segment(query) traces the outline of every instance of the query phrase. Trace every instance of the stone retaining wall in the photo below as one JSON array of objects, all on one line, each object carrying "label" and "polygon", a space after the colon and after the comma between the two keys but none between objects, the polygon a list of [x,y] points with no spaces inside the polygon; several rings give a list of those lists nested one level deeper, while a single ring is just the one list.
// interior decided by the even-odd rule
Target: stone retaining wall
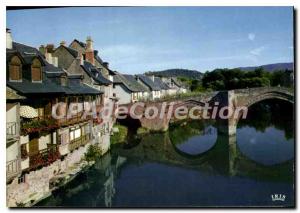
[{"label": "stone retaining wall", "polygon": [[89,145],[88,143],[85,147],[81,147],[73,152],[68,154],[63,161],[59,160],[55,161],[50,165],[39,170],[30,172],[29,174],[25,174],[25,181],[21,183],[18,183],[18,178],[14,179],[11,184],[7,185],[7,206],[10,207],[17,207],[15,206],[26,204],[26,206],[30,206],[30,202],[31,203],[44,197],[52,191],[49,187],[50,179],[60,174],[66,173],[70,169],[75,166],[75,164],[80,162]]}]

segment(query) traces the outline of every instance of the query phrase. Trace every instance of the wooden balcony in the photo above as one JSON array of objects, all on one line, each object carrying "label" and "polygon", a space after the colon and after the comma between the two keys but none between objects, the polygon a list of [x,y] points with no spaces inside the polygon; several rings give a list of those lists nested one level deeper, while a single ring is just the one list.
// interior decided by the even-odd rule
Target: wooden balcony
[{"label": "wooden balcony", "polygon": [[6,162],[6,178],[7,182],[11,180],[15,177],[19,175],[21,172],[21,164],[20,159],[16,159]]},{"label": "wooden balcony", "polygon": [[87,144],[90,140],[91,136],[90,138],[90,134],[86,134],[88,135],[84,135],[71,141],[70,141],[69,145],[69,149],[71,152],[76,149]]},{"label": "wooden balcony", "polygon": [[57,144],[48,144],[48,147],[45,149],[40,150],[35,152],[30,152],[28,153],[29,159],[29,169],[35,169],[39,167],[46,166],[50,164],[60,158],[60,156],[58,148],[56,145]]}]

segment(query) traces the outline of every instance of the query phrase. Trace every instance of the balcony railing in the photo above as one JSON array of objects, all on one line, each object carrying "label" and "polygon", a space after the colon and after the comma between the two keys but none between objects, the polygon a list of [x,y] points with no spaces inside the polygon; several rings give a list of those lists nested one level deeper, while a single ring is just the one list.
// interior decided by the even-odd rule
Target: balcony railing
[{"label": "balcony railing", "polygon": [[19,159],[16,159],[6,162],[6,176],[7,180],[13,179],[12,178],[17,176],[21,171],[20,159],[19,161]]},{"label": "balcony railing", "polygon": [[57,146],[55,145],[57,144],[48,144],[48,147],[45,149],[40,150],[35,152],[30,152],[28,153],[29,159],[29,167],[30,169],[34,169],[42,166],[46,166],[50,164],[60,158],[60,154]]},{"label": "balcony railing", "polygon": [[10,138],[15,137],[19,135],[19,132],[17,128],[18,128],[17,122],[7,122],[6,125],[6,132],[7,138]]},{"label": "balcony railing", "polygon": [[84,135],[71,141],[70,140],[69,146],[69,150],[72,151],[80,147],[80,146],[84,146],[85,145],[89,142],[90,138],[90,134],[85,134],[87,135]]},{"label": "balcony railing", "polygon": [[73,117],[67,118],[65,117],[61,119],[56,120],[56,123],[60,126],[66,126],[71,125],[82,122],[92,119],[92,116],[91,115],[87,115],[86,117],[81,116],[83,115],[83,112],[81,112],[77,114],[72,116]]}]

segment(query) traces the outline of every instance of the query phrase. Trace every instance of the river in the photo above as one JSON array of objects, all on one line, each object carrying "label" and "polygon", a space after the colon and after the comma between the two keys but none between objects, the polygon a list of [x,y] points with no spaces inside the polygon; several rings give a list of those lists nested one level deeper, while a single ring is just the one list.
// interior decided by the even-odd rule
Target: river
[{"label": "river", "polygon": [[[253,207],[264,206],[294,206],[294,123],[293,106],[277,101],[264,101],[249,108],[248,119],[239,121],[236,136],[228,136],[220,134],[216,122],[212,121],[190,121],[173,124],[166,133],[144,135],[140,137],[132,134],[127,143],[114,145],[110,152],[96,162],[94,166],[86,172],[81,174],[68,184],[54,192],[52,196],[40,202],[35,206],[72,207],[198,207],[249,206]],[[281,199],[271,199],[276,197]]]}]

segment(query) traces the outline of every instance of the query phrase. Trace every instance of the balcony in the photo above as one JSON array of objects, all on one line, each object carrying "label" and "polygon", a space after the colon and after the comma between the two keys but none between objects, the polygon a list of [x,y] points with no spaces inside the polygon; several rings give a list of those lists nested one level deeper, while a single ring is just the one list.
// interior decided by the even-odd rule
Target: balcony
[{"label": "balcony", "polygon": [[46,166],[50,164],[60,158],[60,154],[57,146],[55,145],[57,144],[48,144],[48,147],[45,149],[40,150],[35,152],[30,152],[28,153],[29,159],[29,168],[30,170],[35,169],[39,167]]},{"label": "balcony", "polygon": [[7,122],[6,125],[6,132],[7,140],[15,138],[19,136],[19,133],[18,126],[17,122]]},{"label": "balcony", "polygon": [[55,120],[49,116],[42,118],[36,118],[25,121],[21,123],[21,133],[22,135],[26,135],[30,133],[37,132],[49,132],[59,127],[59,126]]},{"label": "balcony", "polygon": [[6,176],[7,182],[11,180],[15,177],[19,175],[21,171],[21,166],[20,161],[19,159],[16,159],[6,162]]},{"label": "balcony", "polygon": [[69,145],[69,149],[71,152],[76,149],[87,144],[90,140],[90,134],[86,134],[88,135],[84,135],[71,141],[70,141]]},{"label": "balcony", "polygon": [[60,126],[66,126],[73,125],[77,123],[83,122],[88,120],[91,119],[91,116],[86,116],[86,118],[84,118],[82,117],[83,113],[79,113],[75,115],[74,115],[70,118],[64,118],[56,120],[57,124]]}]

